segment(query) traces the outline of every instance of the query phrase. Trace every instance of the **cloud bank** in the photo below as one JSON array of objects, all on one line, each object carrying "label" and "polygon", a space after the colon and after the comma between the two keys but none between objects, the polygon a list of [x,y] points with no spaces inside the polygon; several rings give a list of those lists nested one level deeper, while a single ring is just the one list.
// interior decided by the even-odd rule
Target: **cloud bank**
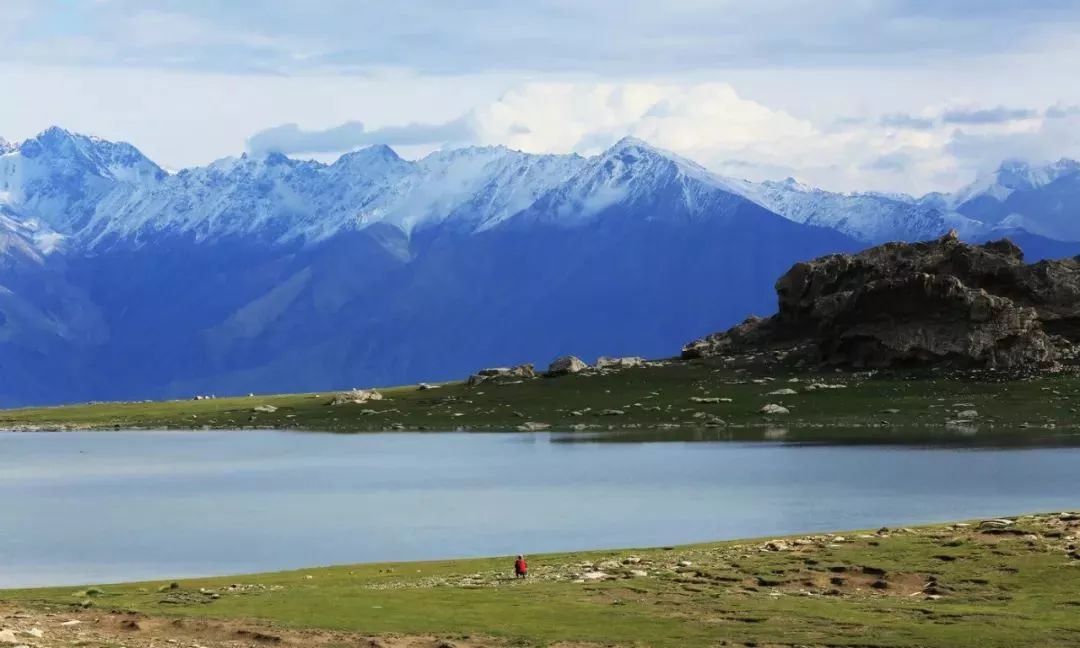
[{"label": "cloud bank", "polygon": [[247,139],[247,149],[254,154],[278,153],[291,154],[338,153],[365,146],[379,144],[404,146],[465,144],[475,140],[477,135],[471,115],[465,115],[457,119],[439,124],[414,123],[397,126],[388,126],[368,131],[362,122],[351,121],[335,127],[321,130],[302,130],[299,125],[291,123],[259,131]]},{"label": "cloud bank", "polygon": [[159,0],[68,0],[64,2],[6,0],[0,51],[4,59],[75,65],[133,65],[188,69],[296,73],[307,70],[349,70],[396,66],[433,74],[492,70],[624,73],[679,73],[687,70],[773,66],[847,66],[852,60],[883,65],[1026,51],[1035,44],[1068,40],[1080,25],[1080,4],[1063,0],[1025,2],[946,0],[773,0],[754,2],[683,0],[621,0],[497,2],[470,0],[416,0],[409,2],[356,2],[352,0],[266,0],[260,3]]},{"label": "cloud bank", "polygon": [[918,114],[888,113],[873,119],[852,119],[826,127],[741,96],[730,84],[578,83],[529,83],[513,89],[495,101],[475,107],[457,119],[437,124],[410,124],[367,130],[358,121],[325,130],[303,131],[293,123],[265,130],[248,139],[253,152],[279,151],[287,153],[340,152],[369,144],[452,146],[463,144],[502,145],[530,152],[596,154],[628,134],[695,160],[721,174],[757,180],[795,176],[810,183],[837,190],[870,189],[911,191],[952,190],[1003,159],[1019,156],[1041,160],[1080,155],[1080,110],[1058,105],[1042,109],[965,106],[928,108]]}]

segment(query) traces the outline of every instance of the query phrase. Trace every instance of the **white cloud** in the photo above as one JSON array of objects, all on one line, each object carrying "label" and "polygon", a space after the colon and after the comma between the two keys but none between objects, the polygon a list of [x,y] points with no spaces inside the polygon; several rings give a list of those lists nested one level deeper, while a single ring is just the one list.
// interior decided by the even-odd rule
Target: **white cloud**
[{"label": "white cloud", "polygon": [[260,131],[247,139],[247,149],[257,154],[273,152],[286,153],[334,153],[374,144],[383,144],[401,146],[427,146],[458,145],[474,141],[476,134],[472,114],[468,114],[447,122],[435,124],[413,123],[367,130],[361,122],[352,121],[330,128],[305,131],[296,124],[286,124]]},{"label": "white cloud", "polygon": [[[372,143],[388,143],[407,156],[416,156],[448,143],[502,144],[527,151],[596,153],[625,135],[633,135],[697,161],[722,174],[753,179],[793,177],[834,190],[951,191],[971,180],[976,172],[1013,156],[1043,159],[1078,155],[1077,94],[1044,93],[1020,103],[1003,99],[998,85],[985,98],[970,91],[953,96],[937,85],[919,96],[925,77],[910,77],[902,86],[903,103],[878,96],[890,86],[870,72],[839,77],[834,86],[818,84],[822,77],[799,77],[800,83],[762,87],[762,75],[738,75],[738,84],[706,80],[654,81],[539,80],[520,84],[516,76],[420,76],[405,74],[313,76],[246,75],[0,65],[0,86],[18,101],[0,101],[0,128],[7,139],[18,140],[52,125],[131,142],[170,169],[199,164],[245,150],[279,150],[292,153],[337,152]],[[968,114],[964,123],[946,123],[945,114]],[[810,110],[827,99],[836,103],[827,110]],[[252,143],[244,139],[262,132]],[[741,92],[743,82],[754,90]]]},{"label": "white cloud", "polygon": [[474,110],[479,142],[498,143],[533,152],[576,152],[593,155],[625,135],[632,135],[692,159],[720,173],[757,180],[794,175],[813,183],[836,189],[902,189],[918,191],[924,186],[934,188],[950,180],[951,162],[936,159],[947,141],[946,133],[889,129],[865,121],[845,130],[824,129],[811,121],[739,96],[732,86],[722,83],[677,84],[627,83],[532,83],[508,92],[500,100]]}]

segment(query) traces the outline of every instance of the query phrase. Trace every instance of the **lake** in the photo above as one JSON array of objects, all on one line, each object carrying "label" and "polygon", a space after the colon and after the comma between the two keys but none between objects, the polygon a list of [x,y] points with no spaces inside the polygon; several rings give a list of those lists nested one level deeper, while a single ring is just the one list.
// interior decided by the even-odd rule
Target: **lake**
[{"label": "lake", "polygon": [[581,439],[557,434],[401,433],[349,435],[266,431],[0,433],[0,587],[91,583],[266,571],[340,563],[517,554],[593,548],[666,545],[723,539],[900,525],[1080,507],[1080,446],[1006,448],[957,445],[842,445],[715,441],[641,442],[567,442]]}]

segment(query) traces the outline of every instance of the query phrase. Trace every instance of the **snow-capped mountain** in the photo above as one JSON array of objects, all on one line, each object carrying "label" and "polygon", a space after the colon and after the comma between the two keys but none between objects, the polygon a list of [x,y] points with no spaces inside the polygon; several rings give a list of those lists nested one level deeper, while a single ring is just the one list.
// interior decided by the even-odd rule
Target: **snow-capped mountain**
[{"label": "snow-capped mountain", "polygon": [[729,218],[736,208],[748,201],[735,191],[727,180],[713,174],[696,164],[672,154],[655,148],[638,139],[629,137],[621,140],[602,154],[584,161],[572,176],[544,195],[518,217],[527,223],[539,222],[566,227],[578,226],[603,216],[614,210],[623,215],[642,219],[690,222],[703,218]]},{"label": "snow-capped mountain", "polygon": [[1003,202],[1012,194],[1018,191],[1028,191],[1044,187],[1065,176],[1080,173],[1080,161],[1062,159],[1056,162],[1041,166],[1032,165],[1024,160],[1006,160],[994,171],[976,178],[974,182],[955,193],[951,198],[951,204],[956,207],[983,197]]},{"label": "snow-capped mountain", "polygon": [[0,155],[0,204],[6,204],[25,218],[36,219],[53,229],[64,234],[76,232],[85,226],[107,196],[159,182],[167,174],[133,146],[76,134],[54,127],[43,132],[36,137],[12,146]]},{"label": "snow-capped mountain", "polygon": [[982,177],[950,198],[951,205],[959,213],[997,228],[1020,229],[1055,240],[1071,241],[1080,240],[1080,161],[1063,159],[1045,166],[1034,166],[1021,161],[1006,161],[995,171]]},{"label": "snow-capped mountain", "polygon": [[[1080,162],[1065,160],[1039,168],[1012,160],[956,194],[915,197],[902,194],[828,192],[790,179],[757,183],[715,175],[695,163],[631,137],[623,139],[602,154],[588,159],[575,155],[535,155],[498,147],[474,147],[437,152],[417,161],[404,160],[387,146],[376,146],[345,154],[333,164],[296,160],[278,154],[229,158],[169,175],[133,147],[52,128],[18,145],[7,144],[0,158],[0,202],[66,236],[70,245],[87,248],[146,243],[162,236],[188,236],[198,241],[238,235],[280,242],[313,242],[378,224],[391,225],[408,234],[418,228],[447,224],[474,232],[489,229],[516,217],[542,214],[568,227],[585,222],[612,204],[654,204],[650,218],[676,217],[661,203],[666,195],[687,208],[679,217],[716,212],[714,202],[742,197],[797,223],[832,229],[867,243],[930,238],[955,228],[967,238],[986,238],[1000,231],[1023,229],[1057,240],[1080,240],[1080,219],[1069,219],[1069,205],[1044,205],[1033,194],[1057,194],[1080,181]],[[1011,211],[1018,202],[1028,206],[1024,211]]]},{"label": "snow-capped mountain", "polygon": [[225,158],[202,168],[185,169],[175,174],[115,183],[115,188],[100,193],[84,224],[66,222],[76,243],[91,248],[121,244],[143,244],[162,236],[189,236],[197,240],[234,236],[255,237],[280,242],[319,242],[347,230],[358,230],[381,222],[410,233],[414,228],[452,222],[472,231],[490,228],[531,205],[539,196],[569,178],[585,161],[577,156],[532,155],[499,147],[477,147],[434,153],[416,162],[403,160],[389,147],[375,146],[341,156],[334,164],[294,160],[277,153],[262,157]]},{"label": "snow-capped mountain", "polygon": [[[1013,217],[994,220],[967,213],[953,197],[830,193],[791,181],[754,183],[718,176],[691,161],[628,137],[596,157],[530,154],[499,147],[474,147],[437,152],[419,160],[405,160],[383,145],[347,153],[331,164],[293,159],[279,154],[230,158],[168,174],[133,147],[52,128],[24,142],[0,145],[0,404],[278,390],[320,389],[458,377],[482,365],[545,361],[562,353],[665,355],[687,340],[775,308],[772,282],[795,261],[891,239],[924,239],[956,227],[969,237],[984,238],[1016,224]],[[1026,207],[1023,224],[1036,223],[1044,235],[1069,233],[1073,173],[1064,164],[1054,173],[1032,170],[1027,186],[1014,181],[1002,204]],[[1037,253],[1071,253],[1073,244],[1055,243]]]},{"label": "snow-capped mountain", "polygon": [[985,235],[991,228],[985,224],[957,213],[942,205],[901,194],[863,193],[836,193],[808,186],[789,178],[780,182],[742,183],[742,194],[756,202],[796,222],[831,228],[868,243],[878,243],[897,240],[916,240],[933,238],[955,228],[966,239]]}]

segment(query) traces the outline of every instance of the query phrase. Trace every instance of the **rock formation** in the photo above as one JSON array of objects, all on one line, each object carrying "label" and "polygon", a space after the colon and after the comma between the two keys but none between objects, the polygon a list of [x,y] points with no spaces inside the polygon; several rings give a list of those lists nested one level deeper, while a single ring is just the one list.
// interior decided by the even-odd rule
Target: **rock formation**
[{"label": "rock formation", "polygon": [[510,367],[503,367],[485,368],[478,371],[469,377],[467,384],[473,386],[493,380],[498,383],[504,383],[508,381],[514,382],[518,382],[523,379],[529,379],[538,377],[534,365],[529,363]]},{"label": "rock formation", "polygon": [[1007,239],[976,245],[964,244],[953,231],[940,239],[921,243],[889,243],[852,255],[835,254],[795,265],[776,282],[779,312],[770,318],[751,318],[725,332],[714,334],[684,346],[683,358],[721,356],[767,350],[822,363],[854,367],[902,367],[935,364],[1015,370],[1045,368],[1075,359],[1080,338],[1080,258],[1024,264],[1022,251]]}]

